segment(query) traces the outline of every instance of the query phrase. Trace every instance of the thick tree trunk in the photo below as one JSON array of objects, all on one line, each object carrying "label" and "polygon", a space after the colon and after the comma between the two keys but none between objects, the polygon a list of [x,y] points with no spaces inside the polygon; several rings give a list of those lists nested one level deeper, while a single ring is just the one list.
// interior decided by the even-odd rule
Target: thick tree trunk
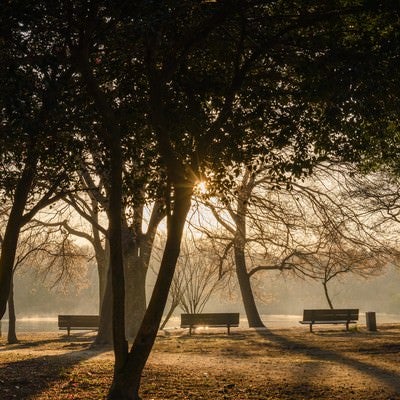
[{"label": "thick tree trunk", "polygon": [[13,202],[3,239],[0,258],[0,320],[4,315],[6,309],[10,290],[10,286],[12,277],[16,251],[23,215],[27,200],[34,178],[36,170],[36,160],[33,162],[27,162],[15,190]]},{"label": "thick tree trunk", "polygon": [[99,315],[99,329],[95,341],[95,345],[109,345],[113,343],[112,322],[112,312],[113,308],[112,297],[112,283],[111,270],[109,270],[108,276],[106,280],[106,285],[102,299],[101,311]]},{"label": "thick tree trunk", "polygon": [[322,282],[322,284],[324,288],[324,293],[327,301],[330,308],[330,309],[334,309],[334,307],[330,297],[327,285],[327,282]]},{"label": "thick tree trunk", "polygon": [[147,309],[141,326],[131,350],[124,365],[116,365],[113,382],[107,398],[110,400],[140,400],[139,391],[141,375],[155,340],[165,306],[180,250],[180,245],[184,226],[187,214],[190,208],[191,197],[192,189],[183,186],[175,187],[174,200],[174,210],[168,219],[167,234],[167,239],[159,272],[148,308]]},{"label": "thick tree trunk", "polygon": [[108,212],[109,220],[110,262],[110,269],[112,277],[112,300],[113,341],[115,360],[115,371],[118,371],[125,366],[128,354],[128,345],[125,334],[125,284],[123,258],[122,231],[122,223],[121,219],[122,211],[122,161],[121,138],[119,130],[117,128],[113,131],[114,135],[110,140],[110,150],[111,154],[110,161],[110,180],[111,184],[109,197],[110,203]]},{"label": "thick tree trunk", "polygon": [[107,288],[107,269],[109,268],[102,268],[97,262],[98,268],[99,289],[99,314],[100,316],[102,312],[102,308]]},{"label": "thick tree trunk", "polygon": [[146,278],[150,260],[154,240],[158,225],[165,215],[165,211],[163,211],[163,202],[157,200],[153,207],[146,234],[142,233],[143,218],[144,200],[143,203],[136,208],[135,217],[136,219],[131,229],[128,228],[126,222],[123,231],[123,236],[126,235],[125,243],[125,276],[126,300],[125,304],[126,308],[126,335],[130,340],[134,340],[140,327],[146,311]]},{"label": "thick tree trunk", "polygon": [[109,199],[108,211],[109,225],[109,246],[110,252],[109,263],[109,270],[111,275],[112,297],[112,320],[113,342],[115,361],[114,367],[115,371],[119,371],[125,365],[128,354],[128,344],[125,334],[125,283],[123,257],[122,228],[122,222],[123,208],[122,204],[123,186],[123,157],[121,145],[121,127],[112,107],[107,101],[107,96],[102,92],[90,67],[88,48],[82,46],[77,55],[79,68],[82,74],[82,78],[89,92],[93,98],[96,106],[103,119],[104,127],[106,131],[103,138],[107,145],[110,157],[110,171],[109,178],[110,186],[108,199]]},{"label": "thick tree trunk", "polygon": [[10,289],[8,303],[9,324],[8,327],[8,336],[7,340],[9,344],[13,344],[18,343],[18,340],[16,334],[16,317],[14,299],[14,291],[13,276],[10,283]]},{"label": "thick tree trunk", "polygon": [[96,260],[99,283],[99,314],[101,314],[101,308],[103,303],[104,297],[106,291],[108,275],[109,265],[109,244],[107,238],[103,249],[103,246],[98,229],[93,227],[93,245],[95,252],[95,256]]},{"label": "thick tree trunk", "polygon": [[246,315],[248,321],[249,327],[263,327],[265,326],[262,321],[259,314],[255,301],[253,292],[251,286],[250,278],[246,267],[246,263],[244,249],[240,244],[235,244],[234,247],[235,260],[236,272],[240,288],[243,304],[245,309]]},{"label": "thick tree trunk", "polygon": [[109,245],[107,240],[105,248],[104,250],[101,244],[100,237],[95,240],[95,249],[99,281],[99,329],[95,341],[95,345],[109,345],[113,343],[112,332],[112,290],[111,273],[109,269]]},{"label": "thick tree trunk", "polygon": [[138,249],[135,245],[131,250],[133,250],[132,254],[127,255],[125,259],[126,285],[125,283],[126,293],[126,299],[125,303],[126,311],[126,336],[133,341],[138,332],[146,311],[146,282],[147,266],[142,265],[142,260],[139,253],[138,256]]},{"label": "thick tree trunk", "polygon": [[[123,240],[124,246],[124,257],[125,289],[126,296],[125,303],[125,314],[126,336],[133,341],[139,329],[146,310],[146,277],[156,230],[159,223],[165,215],[159,211],[159,205],[155,204],[147,233],[142,240],[133,241],[131,237],[132,233],[127,227],[123,227],[123,236],[127,237]],[[96,340],[96,344],[112,344],[112,286],[105,288],[105,294],[102,304],[103,309],[100,314],[100,324],[98,334]],[[105,283],[108,279],[103,279]]]},{"label": "thick tree trunk", "polygon": [[247,270],[245,255],[246,233],[246,223],[247,207],[254,181],[254,178],[247,172],[243,180],[242,186],[239,192],[236,214],[234,218],[236,226],[236,231],[234,241],[234,251],[236,272],[240,288],[243,303],[248,321],[249,327],[265,327],[258,312],[253,293],[249,274]]}]

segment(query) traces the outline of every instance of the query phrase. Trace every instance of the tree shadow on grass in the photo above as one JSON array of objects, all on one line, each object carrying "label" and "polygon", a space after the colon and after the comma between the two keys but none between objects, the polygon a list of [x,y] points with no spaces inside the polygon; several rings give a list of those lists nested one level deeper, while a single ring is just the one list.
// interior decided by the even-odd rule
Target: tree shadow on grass
[{"label": "tree shadow on grass", "polygon": [[43,339],[37,340],[36,338],[30,339],[24,339],[20,340],[16,343],[12,344],[5,343],[0,346],[0,355],[2,350],[14,350],[31,348],[52,345],[58,346],[59,344],[61,347],[64,342],[66,346],[71,345],[78,343],[82,345],[88,344],[92,345],[94,340],[94,336],[85,335],[81,334],[77,334],[68,336],[67,335],[53,336]]},{"label": "tree shadow on grass", "polygon": [[[32,348],[32,353],[27,352],[14,355],[13,352],[8,352],[6,362],[1,362],[5,357],[0,355],[0,400],[31,399],[53,386],[60,379],[65,380],[66,384],[76,385],[76,382],[71,382],[68,377],[71,370],[76,366],[81,363],[99,355],[109,350],[109,348],[91,346],[93,339],[78,337],[79,341],[71,341],[71,337],[65,337],[32,342],[26,341],[15,345],[9,346],[9,349],[24,350]],[[57,354],[43,355],[46,350],[40,353],[42,355],[37,356],[37,346],[43,345],[47,346],[52,345],[48,350],[50,353],[56,351],[62,351],[62,354]]]},{"label": "tree shadow on grass", "polygon": [[[257,334],[266,339],[280,346],[281,350],[292,353],[294,355],[301,355],[306,356],[316,361],[316,363],[310,362],[304,367],[303,373],[298,375],[298,380],[307,380],[307,377],[311,377],[316,373],[315,369],[321,369],[318,365],[317,361],[331,362],[348,367],[378,381],[397,394],[400,394],[400,374],[385,367],[376,365],[373,362],[361,360],[348,354],[343,353],[338,350],[327,349],[319,345],[315,342],[311,344],[289,338],[267,329],[263,330],[258,330]],[[343,340],[343,333],[339,334],[334,334],[330,337],[333,341],[340,336]],[[385,355],[385,345],[381,349],[380,355]],[[321,381],[324,377],[324,372],[319,370]],[[372,349],[367,349],[366,353],[377,352]],[[363,351],[359,351],[359,354],[363,354]],[[357,332],[350,334],[357,335]]]}]

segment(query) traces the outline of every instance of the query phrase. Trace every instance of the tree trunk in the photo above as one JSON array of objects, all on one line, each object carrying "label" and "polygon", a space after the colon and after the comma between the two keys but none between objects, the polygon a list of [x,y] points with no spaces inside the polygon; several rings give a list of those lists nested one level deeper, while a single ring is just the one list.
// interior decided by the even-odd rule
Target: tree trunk
[{"label": "tree trunk", "polygon": [[27,200],[34,178],[36,171],[36,161],[29,160],[26,164],[21,176],[16,187],[12,206],[3,239],[0,258],[0,319],[3,317],[6,310],[10,289],[17,246],[23,215]]},{"label": "tree trunk", "polygon": [[110,257],[110,269],[112,277],[112,303],[113,341],[115,360],[115,373],[125,366],[128,354],[128,345],[125,334],[125,284],[123,258],[122,233],[122,224],[121,217],[123,209],[122,204],[122,161],[121,136],[118,127],[111,131],[109,131],[114,133],[109,142],[111,156],[110,159],[110,199],[108,212],[109,216]]},{"label": "tree trunk", "polygon": [[166,316],[163,321],[160,327],[160,330],[163,330],[171,317],[173,314],[173,313],[177,307],[179,303],[173,302],[172,301]]},{"label": "tree trunk", "polygon": [[167,239],[159,272],[153,291],[151,299],[139,331],[124,365],[118,365],[115,370],[112,384],[107,398],[110,400],[140,400],[139,391],[141,375],[155,340],[165,306],[180,250],[180,245],[184,226],[187,214],[190,208],[192,188],[183,185],[175,188],[174,199],[174,206],[173,211],[169,217],[167,223]]},{"label": "tree trunk", "polygon": [[322,282],[322,284],[324,288],[324,293],[327,301],[330,308],[330,309],[334,309],[334,308],[333,304],[329,295],[327,284],[327,282]]},{"label": "tree trunk", "polygon": [[126,236],[125,242],[125,277],[126,299],[125,303],[126,307],[126,336],[133,341],[136,336],[146,312],[146,278],[157,227],[165,215],[162,201],[156,201],[153,207],[146,234],[142,233],[143,216],[144,200],[142,204],[137,206],[135,214],[136,220],[133,226],[133,230],[128,228],[126,222],[123,231],[123,236]]},{"label": "tree trunk", "polygon": [[109,243],[106,239],[105,249],[103,249],[100,239],[95,237],[95,251],[98,270],[99,282],[99,329],[95,341],[95,345],[109,345],[113,343],[112,334],[112,291],[111,272],[108,265],[110,261],[109,252]]},{"label": "tree trunk", "polygon": [[93,242],[92,242],[95,252],[95,256],[97,267],[98,276],[99,282],[99,316],[101,313],[101,309],[103,302],[107,284],[109,265],[109,242],[106,238],[104,248],[100,236],[99,230],[94,226],[92,227],[93,235]]},{"label": "tree trunk", "polygon": [[105,134],[104,138],[110,155],[109,183],[110,182],[108,210],[107,210],[109,222],[109,246],[110,252],[109,263],[109,270],[111,275],[112,293],[112,324],[114,356],[115,356],[114,373],[124,367],[128,354],[128,345],[125,334],[125,283],[123,257],[122,230],[122,223],[123,207],[122,203],[123,187],[123,159],[121,139],[121,127],[112,107],[107,101],[107,96],[105,96],[95,78],[89,62],[89,49],[83,45],[79,50],[77,62],[87,89],[93,98],[97,109],[102,116],[105,130]]},{"label": "tree trunk", "polygon": [[245,258],[244,249],[240,244],[235,244],[234,247],[235,262],[236,272],[240,288],[243,304],[245,309],[246,315],[248,321],[249,327],[265,327],[260,317],[255,301],[253,292],[251,286],[250,278],[246,266],[246,262]]},{"label": "tree trunk", "polygon": [[113,301],[112,290],[112,280],[111,271],[109,268],[106,281],[106,285],[102,299],[101,311],[99,315],[99,329],[95,341],[95,345],[108,345],[113,344],[112,321],[112,314],[113,306],[112,299]]},{"label": "tree trunk", "polygon": [[138,333],[141,324],[146,310],[146,282],[147,266],[142,265],[142,260],[138,251],[140,251],[140,247],[134,246],[130,249],[130,253],[125,258],[125,265],[126,279],[125,283],[126,293],[125,305],[126,309],[126,336],[133,341]]},{"label": "tree trunk", "polygon": [[9,316],[8,335],[8,344],[13,344],[18,343],[18,340],[16,334],[16,317],[14,299],[14,289],[13,278],[12,276],[10,283],[10,289],[8,301],[8,312]]},{"label": "tree trunk", "polygon": [[236,272],[240,288],[243,304],[244,306],[249,327],[265,327],[258,312],[253,293],[249,274],[247,270],[245,255],[246,233],[246,216],[248,211],[247,207],[251,192],[254,182],[254,178],[247,172],[243,180],[239,195],[237,202],[237,210],[234,216],[236,227],[236,231],[234,239],[234,251]]},{"label": "tree trunk", "polygon": [[98,261],[97,264],[98,268],[97,268],[99,283],[99,316],[100,314],[101,316],[103,303],[104,301],[107,288],[107,284],[108,268],[103,268],[101,265],[100,267]]}]

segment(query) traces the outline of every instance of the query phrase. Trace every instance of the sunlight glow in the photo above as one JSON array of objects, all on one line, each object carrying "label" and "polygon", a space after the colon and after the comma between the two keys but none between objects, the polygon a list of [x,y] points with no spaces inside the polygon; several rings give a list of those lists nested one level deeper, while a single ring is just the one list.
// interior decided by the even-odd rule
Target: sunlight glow
[{"label": "sunlight glow", "polygon": [[207,192],[208,191],[207,184],[205,181],[199,181],[195,186],[194,190],[196,191],[194,192],[202,195],[205,195]]}]

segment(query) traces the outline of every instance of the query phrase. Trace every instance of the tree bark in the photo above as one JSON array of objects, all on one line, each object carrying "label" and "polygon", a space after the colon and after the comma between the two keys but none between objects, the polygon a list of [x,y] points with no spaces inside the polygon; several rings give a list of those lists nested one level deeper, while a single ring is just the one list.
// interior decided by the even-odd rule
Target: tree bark
[{"label": "tree bark", "polygon": [[109,269],[107,276],[105,289],[102,298],[101,311],[99,315],[99,329],[95,341],[95,345],[108,345],[113,344],[113,333],[112,329],[113,307],[112,282],[111,270]]},{"label": "tree bark", "polygon": [[[95,253],[98,271],[99,283],[99,329],[95,341],[95,345],[109,345],[113,343],[112,332],[112,291],[111,272],[109,268],[110,259],[109,246],[109,242],[107,238],[104,249],[99,236],[95,234],[94,237],[94,242]],[[93,230],[94,234],[95,230]]]},{"label": "tree bark", "polygon": [[260,317],[255,301],[251,285],[250,276],[247,270],[245,255],[246,233],[246,223],[247,207],[254,181],[254,178],[247,172],[243,180],[242,186],[239,192],[236,214],[234,216],[236,227],[236,231],[234,239],[234,252],[236,272],[240,288],[243,303],[248,321],[249,327],[265,327],[265,326]]},{"label": "tree bark", "polygon": [[104,296],[106,291],[108,272],[109,262],[109,244],[108,239],[105,239],[104,249],[101,239],[99,231],[96,227],[92,225],[93,235],[93,241],[92,243],[95,251],[95,255],[97,267],[98,276],[99,280],[99,314],[101,314],[101,308],[104,300]]},{"label": "tree bark", "polygon": [[153,291],[151,299],[139,331],[127,358],[124,365],[118,365],[115,370],[112,384],[107,398],[110,400],[140,400],[139,391],[141,375],[155,340],[165,306],[180,250],[182,236],[187,214],[190,208],[192,188],[183,185],[175,188],[173,212],[169,215],[167,223],[167,239],[159,272]]},{"label": "tree bark", "polygon": [[146,234],[142,232],[144,200],[142,204],[136,207],[135,218],[132,228],[129,228],[124,220],[123,236],[126,236],[124,250],[126,281],[126,303],[126,336],[133,341],[136,336],[146,312],[146,278],[150,260],[153,245],[157,229],[159,224],[166,214],[163,210],[163,202],[158,200],[154,203]]},{"label": "tree bark", "polygon": [[[165,214],[161,209],[161,205],[157,203],[154,206],[147,232],[144,236],[139,232],[133,235],[122,215],[123,224],[122,233],[124,243],[123,248],[126,299],[125,300],[125,314],[126,336],[133,341],[139,329],[146,310],[146,278],[153,244],[158,225],[163,218]],[[95,342],[97,344],[112,344],[112,288],[107,286],[108,279],[111,279],[109,274],[109,278],[103,279],[105,283],[106,287],[102,296],[99,330]],[[101,261],[97,255],[96,250],[96,258],[98,262]],[[101,271],[105,268],[99,268],[99,275],[101,275]],[[108,254],[107,250],[102,252]],[[140,227],[143,221],[140,221]]]},{"label": "tree bark", "polygon": [[235,262],[236,272],[240,288],[243,304],[245,309],[246,315],[248,321],[249,327],[265,327],[265,326],[260,317],[255,301],[253,292],[251,286],[250,278],[246,267],[246,263],[244,249],[240,244],[235,244],[234,246]]},{"label": "tree bark", "polygon": [[123,208],[122,204],[123,186],[123,157],[121,145],[121,126],[118,119],[115,114],[113,108],[108,101],[97,82],[90,65],[88,43],[84,40],[88,38],[82,38],[81,45],[75,49],[78,63],[78,67],[82,75],[83,81],[89,93],[93,98],[96,107],[102,117],[105,130],[103,138],[108,148],[110,160],[109,180],[110,184],[109,195],[109,205],[107,210],[109,221],[109,229],[110,263],[109,268],[112,279],[112,318],[113,344],[115,360],[114,368],[116,372],[125,365],[128,353],[128,345],[125,334],[125,285],[122,236],[122,218]]},{"label": "tree bark", "polygon": [[115,360],[115,371],[119,371],[125,365],[128,353],[128,345],[125,334],[125,284],[123,258],[122,233],[122,223],[121,219],[122,211],[122,165],[121,134],[116,126],[113,131],[114,135],[110,136],[109,140],[110,156],[110,189],[109,222],[110,248],[110,268],[112,276],[112,293],[113,305],[112,309],[113,333],[113,340]]},{"label": "tree bark", "polygon": [[10,289],[8,301],[8,311],[9,319],[8,332],[8,336],[7,340],[8,344],[13,344],[18,343],[18,339],[16,335],[16,315],[15,311],[14,294],[14,287],[13,280],[14,282],[13,275],[10,282]]},{"label": "tree bark", "polygon": [[179,303],[173,302],[171,302],[171,304],[167,313],[160,327],[160,330],[163,330],[171,317],[173,314],[175,310],[178,306]]},{"label": "tree bark", "polygon": [[324,293],[327,301],[330,308],[330,309],[334,309],[334,307],[330,297],[327,285],[327,282],[322,282],[322,284],[324,288]]},{"label": "tree bark", "polygon": [[10,289],[16,252],[24,211],[28,197],[36,172],[36,159],[27,161],[16,187],[12,206],[3,239],[0,258],[0,319],[3,317],[6,310]]},{"label": "tree bark", "polygon": [[129,339],[134,340],[142,322],[146,309],[146,282],[147,266],[143,265],[139,252],[140,252],[140,247],[133,245],[125,257],[126,284],[125,282],[126,294],[125,304],[126,310],[126,335]]}]

